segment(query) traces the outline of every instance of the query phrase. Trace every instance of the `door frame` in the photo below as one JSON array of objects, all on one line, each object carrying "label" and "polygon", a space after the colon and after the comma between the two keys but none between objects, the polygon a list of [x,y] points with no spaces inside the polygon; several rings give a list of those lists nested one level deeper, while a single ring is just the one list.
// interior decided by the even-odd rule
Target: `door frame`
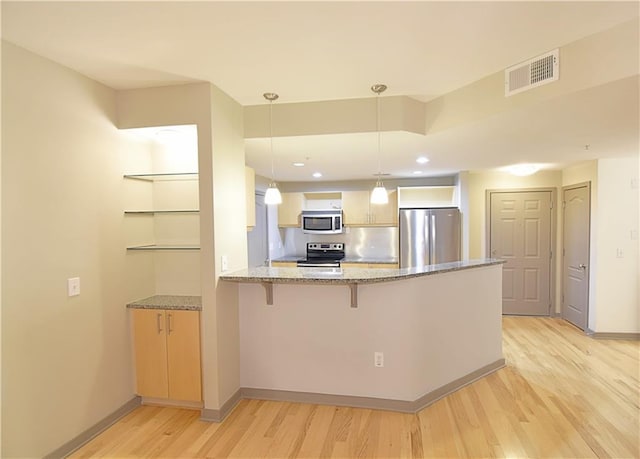
[{"label": "door frame", "polygon": [[564,320],[566,320],[564,313],[564,277],[565,273],[564,252],[564,236],[565,230],[564,207],[564,191],[579,188],[586,187],[588,192],[589,204],[588,209],[589,213],[588,220],[588,232],[587,245],[588,255],[588,275],[586,279],[587,285],[586,320],[586,325],[583,331],[587,335],[589,331],[590,292],[591,282],[591,269],[592,265],[591,260],[591,243],[592,211],[592,193],[591,180],[570,185],[564,186],[561,188],[563,205],[562,206],[562,252],[563,256],[561,262],[561,279],[562,283],[560,317]]},{"label": "door frame", "polygon": [[549,312],[549,317],[558,317],[561,313],[557,313],[557,300],[556,296],[557,288],[556,283],[558,259],[557,252],[559,252],[557,245],[557,234],[558,202],[557,198],[558,190],[554,187],[537,187],[533,188],[520,188],[486,189],[485,194],[485,258],[491,258],[490,252],[491,230],[491,194],[496,193],[540,192],[551,192],[551,214],[550,243],[551,249],[549,282],[550,288],[550,300],[551,304]]}]

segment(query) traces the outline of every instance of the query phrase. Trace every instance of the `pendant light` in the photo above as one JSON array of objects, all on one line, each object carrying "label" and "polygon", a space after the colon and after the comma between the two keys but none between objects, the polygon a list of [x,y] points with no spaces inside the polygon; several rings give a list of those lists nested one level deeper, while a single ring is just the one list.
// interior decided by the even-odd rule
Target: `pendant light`
[{"label": "pendant light", "polygon": [[273,123],[272,108],[273,101],[278,99],[278,94],[272,93],[263,93],[263,97],[269,101],[269,121],[270,143],[271,169],[271,181],[266,191],[264,201],[266,205],[281,204],[282,202],[282,197],[275,181],[274,166],[273,143],[273,132],[272,127]]},{"label": "pendant light", "polygon": [[376,84],[371,87],[371,90],[377,95],[376,100],[376,123],[378,138],[378,177],[374,188],[371,194],[370,202],[373,204],[388,204],[388,196],[387,191],[382,182],[381,177],[381,158],[382,154],[381,149],[380,115],[380,94],[386,90],[387,86],[383,84]]}]

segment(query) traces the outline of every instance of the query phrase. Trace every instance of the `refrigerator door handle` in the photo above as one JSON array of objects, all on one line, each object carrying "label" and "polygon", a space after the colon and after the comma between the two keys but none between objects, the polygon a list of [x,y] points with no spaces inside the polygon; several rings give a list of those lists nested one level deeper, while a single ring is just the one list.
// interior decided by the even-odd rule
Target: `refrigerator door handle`
[{"label": "refrigerator door handle", "polygon": [[430,250],[429,264],[435,264],[435,250],[436,246],[435,242],[436,238],[436,215],[431,212],[430,219],[431,217],[430,240],[429,244],[430,246]]}]

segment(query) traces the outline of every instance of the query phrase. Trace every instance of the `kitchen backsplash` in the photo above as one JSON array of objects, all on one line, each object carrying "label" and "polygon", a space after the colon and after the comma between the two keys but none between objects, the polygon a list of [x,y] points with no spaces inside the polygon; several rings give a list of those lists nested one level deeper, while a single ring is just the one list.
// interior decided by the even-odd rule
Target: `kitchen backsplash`
[{"label": "kitchen backsplash", "polygon": [[307,242],[343,242],[345,246],[346,258],[398,258],[398,227],[348,227],[343,234],[327,235],[306,234],[299,228],[283,228],[279,229],[284,251],[284,256],[305,255]]}]

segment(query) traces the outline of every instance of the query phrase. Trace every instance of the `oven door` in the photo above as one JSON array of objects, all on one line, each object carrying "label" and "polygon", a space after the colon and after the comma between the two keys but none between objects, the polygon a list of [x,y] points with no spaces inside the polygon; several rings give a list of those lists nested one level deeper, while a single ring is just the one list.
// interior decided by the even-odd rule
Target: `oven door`
[{"label": "oven door", "polygon": [[297,262],[297,267],[312,267],[333,268],[340,268],[340,261],[315,261],[303,260]]}]

